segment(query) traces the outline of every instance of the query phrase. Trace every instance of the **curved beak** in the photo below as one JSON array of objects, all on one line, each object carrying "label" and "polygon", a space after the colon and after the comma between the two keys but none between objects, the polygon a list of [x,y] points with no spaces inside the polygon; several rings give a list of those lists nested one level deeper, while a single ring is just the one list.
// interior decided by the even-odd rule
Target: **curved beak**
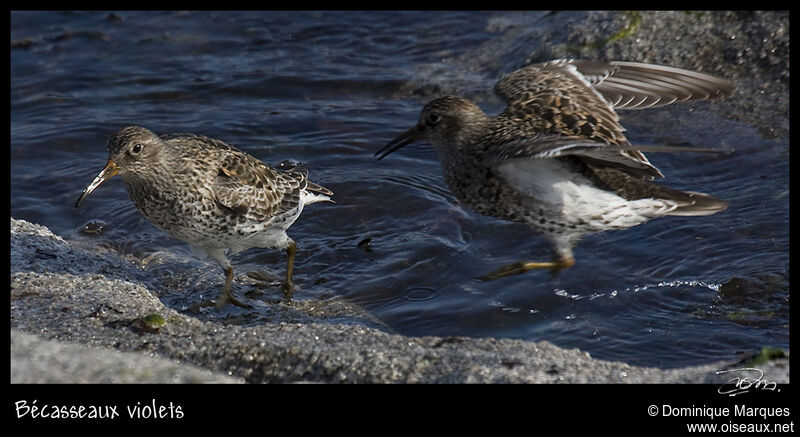
[{"label": "curved beak", "polygon": [[410,143],[420,140],[422,137],[421,132],[418,126],[414,126],[394,139],[374,154],[380,160],[391,153]]},{"label": "curved beak", "polygon": [[118,168],[114,162],[110,159],[105,167],[84,190],[75,205],[75,208],[79,206],[81,202],[103,183],[118,173]]}]

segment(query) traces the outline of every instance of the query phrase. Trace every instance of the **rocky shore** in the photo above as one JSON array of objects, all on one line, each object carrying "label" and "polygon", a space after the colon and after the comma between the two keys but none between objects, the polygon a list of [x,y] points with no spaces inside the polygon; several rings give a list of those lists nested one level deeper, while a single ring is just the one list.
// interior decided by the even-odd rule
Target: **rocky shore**
[{"label": "rocky shore", "polygon": [[[340,383],[722,383],[730,378],[715,372],[741,366],[748,361],[724,362],[674,369],[658,369],[595,359],[580,350],[566,350],[545,341],[535,342],[506,339],[453,337],[406,337],[395,333],[355,305],[335,298],[322,301],[305,300],[265,302],[270,318],[262,323],[244,323],[240,317],[208,313],[193,314],[159,300],[158,281],[143,265],[110,249],[66,240],[40,225],[10,218],[11,383],[288,383],[307,382]],[[462,61],[464,67],[506,73],[523,65],[521,60],[539,61],[559,57],[583,57],[651,62],[704,71],[734,80],[739,87],[736,96],[716,109],[759,128],[766,136],[788,136],[789,28],[788,12],[664,12],[630,13],[566,11],[548,15],[544,20],[567,20],[553,32],[543,33],[503,22],[492,23],[504,29],[503,35]],[[758,365],[772,382],[789,383],[789,358],[777,358]],[[432,85],[415,83],[398,94],[439,94],[442,90]],[[189,282],[159,285],[194,291]],[[434,70],[430,77],[448,73]]]},{"label": "rocky shore", "polygon": [[[142,279],[146,275],[141,266],[108,249],[96,249],[69,243],[43,226],[12,218],[10,222],[11,262],[10,292],[11,340],[11,383],[89,383],[117,382],[166,383],[228,382],[273,383],[315,382],[332,383],[721,383],[728,379],[716,372],[742,363],[721,362],[700,366],[665,370],[594,359],[583,351],[562,349],[550,343],[506,339],[451,337],[408,337],[395,334],[353,305],[333,299],[325,302],[301,301],[266,303],[274,308],[274,319],[256,326],[243,326],[212,315],[192,314],[164,305]],[[789,382],[788,358],[762,364],[761,369],[777,383]]]}]

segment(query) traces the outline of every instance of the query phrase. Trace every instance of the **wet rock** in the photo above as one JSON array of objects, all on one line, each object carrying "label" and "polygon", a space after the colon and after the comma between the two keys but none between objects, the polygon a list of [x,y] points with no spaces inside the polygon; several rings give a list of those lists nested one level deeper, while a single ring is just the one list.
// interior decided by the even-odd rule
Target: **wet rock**
[{"label": "wet rock", "polygon": [[107,231],[111,228],[108,224],[101,220],[94,219],[87,222],[79,228],[78,227],[77,232],[85,234],[94,235],[98,235],[103,233]]},{"label": "wet rock", "polygon": [[73,343],[49,340],[17,330],[11,330],[11,384],[40,383],[95,383],[152,383],[156,384],[171,383],[242,383],[241,379],[163,358],[151,357],[144,354],[129,352],[120,352],[108,349],[95,348]]},{"label": "wet rock", "polygon": [[[107,250],[97,253],[72,245],[43,227],[11,218],[11,288],[12,368],[18,369],[11,379],[18,382],[157,382],[237,381],[225,379],[224,374],[251,382],[408,383],[593,383],[601,382],[658,383],[671,382],[696,383],[721,381],[715,372],[732,363],[714,363],[702,366],[665,370],[594,359],[578,349],[563,349],[546,342],[531,342],[509,339],[450,337],[410,337],[394,334],[350,303],[295,301],[288,312],[284,302],[266,303],[273,313],[258,324],[224,316],[206,321],[165,305],[141,279],[148,274],[135,264]],[[769,361],[763,368],[772,381],[788,382],[788,357]],[[164,370],[153,374],[121,370],[110,362],[129,363],[136,368],[151,366]],[[38,247],[57,256],[34,262]],[[41,363],[50,363],[59,370],[49,375]],[[82,267],[67,268],[81,258]],[[92,271],[102,266],[106,274]]]},{"label": "wet rock", "polygon": [[766,276],[759,276],[751,278],[745,277],[736,277],[729,280],[721,285],[719,291],[720,296],[731,299],[740,298],[756,295],[762,300],[764,296],[776,291],[783,291],[788,289],[789,284],[788,279],[777,275],[770,275]]}]

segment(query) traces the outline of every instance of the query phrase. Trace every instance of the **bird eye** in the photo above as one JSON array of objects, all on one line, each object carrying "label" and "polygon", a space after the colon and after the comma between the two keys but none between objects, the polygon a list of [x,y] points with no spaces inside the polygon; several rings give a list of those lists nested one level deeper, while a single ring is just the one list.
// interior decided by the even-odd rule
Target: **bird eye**
[{"label": "bird eye", "polygon": [[435,125],[441,120],[441,116],[437,114],[432,113],[427,115],[426,119],[426,123],[431,126]]},{"label": "bird eye", "polygon": [[132,147],[131,151],[133,155],[139,154],[142,150],[143,147],[139,142]]}]

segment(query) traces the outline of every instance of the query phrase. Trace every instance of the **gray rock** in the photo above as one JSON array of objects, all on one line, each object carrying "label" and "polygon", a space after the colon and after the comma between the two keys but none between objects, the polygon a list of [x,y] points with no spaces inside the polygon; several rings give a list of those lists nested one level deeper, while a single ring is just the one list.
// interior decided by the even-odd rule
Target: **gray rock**
[{"label": "gray rock", "polygon": [[101,348],[48,340],[12,329],[11,336],[11,383],[206,383],[236,383],[243,382],[242,378],[234,378],[175,361],[133,352],[122,352]]},{"label": "gray rock", "polygon": [[[453,337],[407,337],[394,334],[352,304],[337,300],[264,303],[271,317],[256,324],[228,312],[190,314],[165,306],[146,282],[147,270],[107,249],[96,251],[71,244],[41,226],[11,218],[11,274],[12,382],[235,382],[238,378],[250,382],[409,383],[717,383],[730,379],[714,373],[738,363],[716,363],[702,366],[665,370],[594,359],[583,351],[562,349],[549,343],[506,339]],[[770,381],[788,382],[788,358],[768,362],[762,367]]]},{"label": "gray rock", "polygon": [[[11,218],[11,319],[12,382],[258,382],[445,383],[723,383],[734,375],[715,372],[748,366],[748,359],[675,369],[659,369],[594,359],[583,351],[562,349],[549,343],[506,339],[451,337],[407,337],[398,335],[353,304],[336,299],[320,301],[265,302],[256,319],[249,313],[230,311],[188,314],[174,294],[218,293],[218,285],[197,280],[186,261],[170,255],[162,256],[161,269],[79,239],[67,242],[44,227]],[[789,80],[789,12],[684,12],[662,11],[634,12],[566,12],[533,14],[496,13],[487,25],[498,37],[456,59],[416,67],[421,79],[397,89],[396,97],[417,96],[424,100],[443,93],[460,94],[477,101],[494,99],[491,88],[498,77],[528,63],[564,57],[652,62],[706,72],[733,80],[740,87],[735,97],[710,107],[729,117],[758,127],[764,135],[788,136]],[[767,380],[783,384],[789,381],[789,356],[757,364]]]}]

